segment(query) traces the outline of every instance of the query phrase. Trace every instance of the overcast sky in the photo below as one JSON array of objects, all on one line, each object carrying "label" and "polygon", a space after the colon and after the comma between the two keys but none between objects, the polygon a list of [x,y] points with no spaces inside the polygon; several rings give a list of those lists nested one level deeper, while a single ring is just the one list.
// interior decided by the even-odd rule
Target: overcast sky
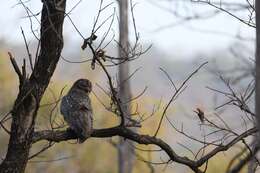
[{"label": "overcast sky", "polygon": [[[141,39],[143,41],[158,47],[164,51],[178,51],[178,54],[188,56],[195,53],[224,48],[238,40],[232,37],[239,33],[244,37],[249,38],[254,38],[254,29],[251,28],[226,14],[222,14],[210,19],[198,20],[191,22],[186,22],[181,25],[175,25],[171,27],[166,27],[166,26],[177,23],[180,21],[170,13],[161,8],[169,8],[176,9],[176,4],[172,3],[164,3],[154,0],[151,2],[159,2],[160,8],[146,0],[134,0],[133,2],[138,4],[135,7],[135,16],[137,28],[140,33]],[[19,28],[22,27],[29,38],[34,38],[30,32],[30,24],[22,5],[15,5],[19,2],[16,0],[9,0],[1,2],[0,11],[0,24],[1,28],[0,37],[5,39],[12,43],[22,42],[22,36]],[[86,37],[90,33],[94,18],[96,16],[98,9],[99,1],[95,0],[83,0],[72,12],[70,16],[82,34]],[[64,31],[65,37],[69,40],[81,42],[80,38],[71,24],[68,19],[65,22]],[[31,0],[26,4],[34,14],[40,12],[42,3],[38,0]],[[191,9],[198,12],[213,10],[210,6],[194,4],[191,4],[184,7],[189,10]],[[101,15],[102,19],[103,19],[112,13],[116,4],[114,4]],[[67,11],[68,11],[79,1],[72,0],[68,0]],[[33,27],[36,31],[40,29],[39,28],[36,20],[34,20]],[[212,31],[225,34],[214,34],[205,31]],[[245,41],[244,44],[253,45],[253,42]],[[104,0],[104,4],[108,4],[112,0]],[[104,32],[106,30],[101,30],[100,33]]]}]

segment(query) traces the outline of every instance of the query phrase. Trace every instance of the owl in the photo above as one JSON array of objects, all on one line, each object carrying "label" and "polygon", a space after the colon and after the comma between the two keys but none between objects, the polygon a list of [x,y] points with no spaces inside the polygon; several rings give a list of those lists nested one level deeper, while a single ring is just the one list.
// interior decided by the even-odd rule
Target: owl
[{"label": "owl", "polygon": [[74,131],[78,138],[79,143],[83,143],[88,137],[90,137],[93,127],[93,114],[92,110],[91,101],[89,97],[89,95],[92,90],[92,86],[91,82],[87,79],[78,79],[73,85],[70,89],[68,93],[62,99],[61,104],[60,111],[64,118],[64,119],[68,124],[70,128]]}]

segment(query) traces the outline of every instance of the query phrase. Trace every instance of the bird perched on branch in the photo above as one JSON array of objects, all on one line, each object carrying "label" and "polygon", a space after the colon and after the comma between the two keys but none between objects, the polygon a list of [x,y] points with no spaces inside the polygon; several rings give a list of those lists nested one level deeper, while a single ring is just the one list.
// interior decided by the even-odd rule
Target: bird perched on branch
[{"label": "bird perched on branch", "polygon": [[204,111],[199,108],[195,108],[197,109],[193,111],[198,115],[198,116],[201,122],[203,123],[205,118],[204,115]]},{"label": "bird perched on branch", "polygon": [[82,143],[91,135],[93,127],[93,114],[92,110],[91,101],[89,97],[89,95],[92,90],[92,86],[91,82],[87,79],[78,79],[73,85],[67,94],[62,98],[60,111],[64,118],[64,119],[68,124],[70,128],[74,131],[78,138],[80,144],[81,143]]}]

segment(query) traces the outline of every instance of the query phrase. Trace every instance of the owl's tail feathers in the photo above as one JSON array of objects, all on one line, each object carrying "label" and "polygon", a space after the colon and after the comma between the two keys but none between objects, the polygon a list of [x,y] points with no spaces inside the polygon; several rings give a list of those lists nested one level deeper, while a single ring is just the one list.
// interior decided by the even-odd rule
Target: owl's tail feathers
[{"label": "owl's tail feathers", "polygon": [[85,134],[83,135],[82,133],[78,133],[74,130],[72,128],[68,128],[67,130],[70,134],[71,132],[73,136],[74,134],[77,138],[78,143],[82,143],[86,141],[91,135],[92,134]]},{"label": "owl's tail feathers", "polygon": [[81,135],[78,139],[78,141],[80,144],[85,142],[86,141],[88,137],[82,136]]},{"label": "owl's tail feathers", "polygon": [[91,135],[91,133],[90,132],[86,133],[87,132],[83,133],[82,135],[82,132],[79,136],[78,134],[78,142],[81,143],[85,142]]}]

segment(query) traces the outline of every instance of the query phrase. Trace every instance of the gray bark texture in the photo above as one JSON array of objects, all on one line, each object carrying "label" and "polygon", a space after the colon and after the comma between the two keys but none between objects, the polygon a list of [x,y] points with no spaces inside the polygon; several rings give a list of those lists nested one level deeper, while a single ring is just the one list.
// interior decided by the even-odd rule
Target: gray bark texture
[{"label": "gray bark texture", "polygon": [[[255,104],[256,120],[257,120],[255,124],[256,124],[257,128],[260,129],[260,4],[259,0],[256,0],[255,3],[256,22],[256,45],[255,64],[255,86],[256,84],[255,93]],[[255,138],[254,146],[252,147],[259,149],[260,145],[260,132],[258,129],[258,132]],[[249,165],[249,169],[248,173],[252,173],[255,172],[256,163],[254,158],[250,163]]]},{"label": "gray bark texture", "polygon": [[[255,94],[255,108],[257,123],[257,128],[259,129],[260,127],[260,4],[259,0],[256,0],[255,2],[256,20],[256,55],[255,70],[256,76],[255,81],[256,85]],[[258,149],[260,145],[260,132],[259,130],[258,135],[257,137]]]},{"label": "gray bark texture", "polygon": [[[125,123],[127,124],[131,114],[131,106],[129,102],[131,98],[130,81],[128,80],[129,74],[129,64],[127,61],[119,65],[119,97],[121,101],[123,110],[125,116],[129,116],[125,118]],[[119,57],[123,58],[127,58],[128,56],[128,46],[129,42],[128,33],[128,0],[120,0],[118,1],[119,5],[120,19],[119,26],[120,37],[119,41],[120,45],[118,49],[120,49],[118,51]],[[120,138],[120,141],[118,147],[118,169],[119,173],[131,173],[132,171],[135,158],[134,159],[135,154],[134,151],[133,142],[122,138]]]},{"label": "gray bark texture", "polygon": [[[63,45],[62,31],[63,25],[66,0],[45,0],[43,3],[41,21],[40,52],[33,71],[30,77],[28,78],[24,67],[23,74],[16,65],[15,70],[19,77],[20,83],[18,95],[11,112],[12,116],[12,122],[9,143],[7,153],[4,160],[0,165],[0,173],[24,173],[27,164],[33,137],[35,122],[41,99],[46,89],[53,74],[60,56]],[[13,58],[12,64],[14,62]]]}]

